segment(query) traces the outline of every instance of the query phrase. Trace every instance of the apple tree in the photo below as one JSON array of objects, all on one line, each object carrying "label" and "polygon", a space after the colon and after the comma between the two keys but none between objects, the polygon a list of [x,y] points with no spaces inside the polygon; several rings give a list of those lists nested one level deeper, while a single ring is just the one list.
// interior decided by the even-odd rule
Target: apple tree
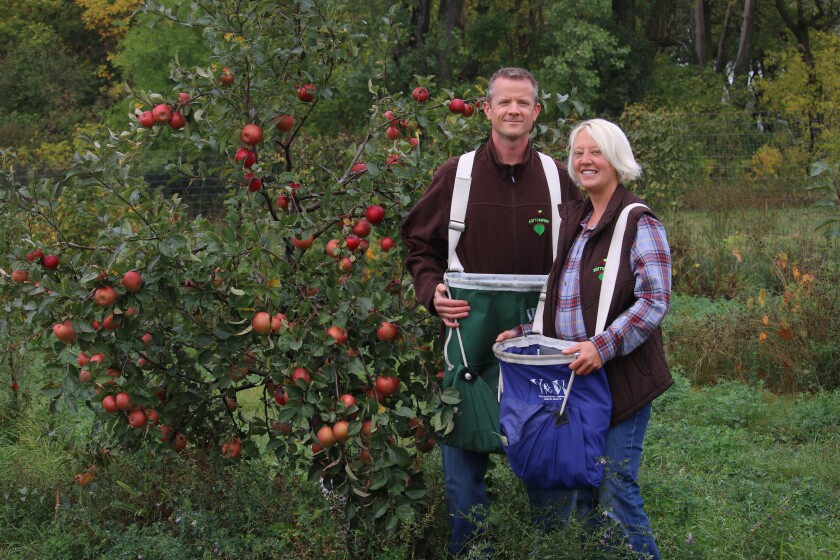
[{"label": "apple tree", "polygon": [[[310,125],[321,104],[339,103],[345,87],[341,70],[367,51],[387,52],[390,29],[370,41],[333,17],[329,3],[213,0],[169,10],[148,0],[145,10],[168,22],[200,28],[214,53],[206,67],[172,66],[173,92],[131,91],[135,111],[127,116],[125,128],[88,141],[64,179],[57,181],[19,180],[14,173],[4,173],[1,205],[18,231],[17,242],[4,247],[6,269],[26,271],[26,278],[3,275],[4,311],[19,318],[47,355],[52,382],[43,389],[58,404],[89,407],[96,415],[94,430],[104,448],[166,456],[196,448],[215,450],[228,461],[272,452],[284,467],[304,469],[338,496],[350,526],[393,534],[402,522],[414,521],[425,505],[421,454],[434,448],[434,434],[450,429],[458,394],[439,387],[438,322],[415,304],[397,227],[444,160],[480,143],[487,132],[483,117],[473,116],[483,91],[474,86],[457,93],[435,88],[433,77],[418,77],[413,92],[388,92],[370,75],[371,108],[357,134],[323,132]],[[177,196],[166,197],[143,180],[144,161],[162,139],[175,146],[166,173],[196,185],[212,179],[226,188],[219,212],[201,215]],[[102,188],[105,193],[91,221],[99,227],[95,242],[82,242],[55,221],[56,203],[65,189]],[[244,412],[238,400],[258,394],[260,412]],[[567,108],[566,97],[556,97],[557,106]],[[50,229],[49,243],[36,234]]]}]

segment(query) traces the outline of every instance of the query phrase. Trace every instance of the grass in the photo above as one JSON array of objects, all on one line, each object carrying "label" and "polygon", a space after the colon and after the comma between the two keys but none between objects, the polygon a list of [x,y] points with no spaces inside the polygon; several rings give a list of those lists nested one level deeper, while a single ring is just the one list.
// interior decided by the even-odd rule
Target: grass
[{"label": "grass", "polygon": [[[345,529],[320,491],[305,482],[303,474],[258,460],[229,465],[198,453],[157,462],[137,456],[119,456],[84,489],[69,482],[78,465],[75,448],[33,416],[10,415],[3,417],[0,455],[0,558],[232,558],[246,555],[251,558],[445,558],[446,524],[438,453],[427,456],[424,466],[430,490],[430,509],[422,523],[405,529],[391,542],[344,534]],[[840,403],[839,392],[783,397],[733,381],[709,387],[691,387],[686,377],[678,374],[676,386],[656,401],[647,440],[640,481],[663,558],[840,559],[840,471],[840,430],[835,419]],[[521,483],[499,459],[490,474],[492,544],[498,558],[521,558],[524,550],[536,558],[587,558],[588,545],[581,545],[582,528],[575,523],[567,530],[544,535],[530,525],[528,503]],[[55,510],[55,488],[61,482],[61,505]],[[63,415],[59,422],[73,422],[73,415]]]}]

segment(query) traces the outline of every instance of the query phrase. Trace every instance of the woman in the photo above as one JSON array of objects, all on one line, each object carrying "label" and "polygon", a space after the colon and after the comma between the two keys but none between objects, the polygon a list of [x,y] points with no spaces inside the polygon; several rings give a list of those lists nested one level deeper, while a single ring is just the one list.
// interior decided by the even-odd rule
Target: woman
[{"label": "woman", "polygon": [[[564,202],[560,207],[561,223],[557,256],[548,280],[543,335],[576,342],[563,353],[581,353],[569,366],[580,375],[586,375],[603,366],[607,373],[613,400],[611,424],[606,440],[606,475],[601,487],[570,492],[544,492],[536,499],[547,507],[562,503],[574,505],[579,515],[585,515],[597,508],[597,513],[607,515],[620,525],[625,534],[627,545],[643,557],[659,559],[659,555],[637,481],[644,439],[653,400],[674,383],[664,356],[660,325],[670,303],[671,259],[664,228],[647,208],[636,208],[630,211],[615,288],[604,332],[594,336],[603,269],[616,220],[622,209],[641,200],[625,189],[624,184],[637,178],[641,172],[626,137],[618,126],[602,119],[594,119],[579,124],[570,135],[569,175],[588,192],[588,200]],[[522,325],[499,335],[497,341],[528,334],[530,325]],[[572,507],[564,507],[560,514],[568,516]]]}]

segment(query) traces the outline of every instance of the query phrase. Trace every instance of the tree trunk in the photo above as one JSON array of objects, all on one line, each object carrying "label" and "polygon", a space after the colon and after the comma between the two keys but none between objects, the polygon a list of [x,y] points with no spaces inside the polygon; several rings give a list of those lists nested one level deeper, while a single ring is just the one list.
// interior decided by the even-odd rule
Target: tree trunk
[{"label": "tree trunk", "polygon": [[[463,32],[465,25],[465,4],[463,0],[441,0],[439,11],[439,20],[443,27],[443,45],[451,44],[453,33],[456,27]],[[447,82],[451,80],[452,74],[446,56],[448,49],[441,49],[438,54],[439,66],[439,74],[442,81]]]},{"label": "tree trunk", "polygon": [[635,32],[636,26],[635,0],[612,0],[612,11],[615,22],[632,36]]},{"label": "tree trunk", "polygon": [[424,45],[430,29],[431,9],[431,0],[418,0],[411,12],[411,28],[412,32],[409,38],[408,45],[414,47],[420,47]]},{"label": "tree trunk", "polygon": [[645,30],[645,34],[649,41],[655,45],[660,47],[679,46],[679,42],[675,40],[672,30],[672,23],[675,13],[675,3],[670,0],[656,0],[650,14]]},{"label": "tree trunk", "polygon": [[749,71],[751,59],[751,42],[753,22],[755,11],[755,0],[745,0],[738,53],[736,59],[734,69],[734,74],[739,75],[745,74]]},{"label": "tree trunk", "polygon": [[796,20],[793,19],[786,6],[784,0],[776,0],[775,4],[778,12],[788,28],[794,35],[798,43],[799,48],[803,61],[812,71],[814,67],[813,55],[811,51],[809,37],[809,23],[806,19],[804,12],[804,7],[801,1],[796,3]]},{"label": "tree trunk", "polygon": [[693,12],[694,30],[694,49],[698,65],[702,67],[706,65],[708,58],[710,37],[707,25],[708,3],[704,0],[694,0]]},{"label": "tree trunk", "polygon": [[725,46],[731,17],[734,6],[734,0],[730,0],[728,4],[720,37],[718,43],[716,60],[715,61],[714,70],[717,74],[723,72],[726,62]]}]

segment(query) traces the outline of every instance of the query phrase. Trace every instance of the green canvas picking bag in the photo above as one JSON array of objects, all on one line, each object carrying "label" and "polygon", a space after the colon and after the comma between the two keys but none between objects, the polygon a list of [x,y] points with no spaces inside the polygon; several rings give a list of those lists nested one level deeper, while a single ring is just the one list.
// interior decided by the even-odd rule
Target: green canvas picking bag
[{"label": "green canvas picking bag", "polygon": [[446,360],[443,388],[455,387],[459,392],[462,400],[456,407],[454,429],[442,437],[443,443],[458,448],[481,453],[502,453],[503,449],[500,437],[498,392],[499,364],[493,352],[493,345],[499,333],[514,326],[531,321],[547,276],[543,275],[528,275],[518,276],[459,273],[447,272],[444,278],[453,299],[469,300],[471,310],[468,317],[459,321],[459,329],[448,328],[444,351]]},{"label": "green canvas picking bag", "polygon": [[[468,300],[471,310],[468,318],[459,320],[459,329],[447,329],[447,343],[444,350],[446,365],[443,384],[445,388],[455,387],[460,393],[461,401],[457,406],[454,429],[440,437],[445,444],[470,451],[488,453],[502,453],[499,423],[498,385],[499,366],[492,349],[496,337],[500,332],[531,320],[547,275],[501,275],[466,273],[456,251],[461,235],[470,225],[467,219],[467,209],[472,180],[471,174],[476,151],[460,155],[456,172],[448,233],[448,269],[444,276],[444,283],[448,286],[450,298]],[[562,201],[559,173],[554,160],[546,154],[538,153],[546,177],[552,211],[552,253],[556,255],[560,221],[558,206]]]}]

